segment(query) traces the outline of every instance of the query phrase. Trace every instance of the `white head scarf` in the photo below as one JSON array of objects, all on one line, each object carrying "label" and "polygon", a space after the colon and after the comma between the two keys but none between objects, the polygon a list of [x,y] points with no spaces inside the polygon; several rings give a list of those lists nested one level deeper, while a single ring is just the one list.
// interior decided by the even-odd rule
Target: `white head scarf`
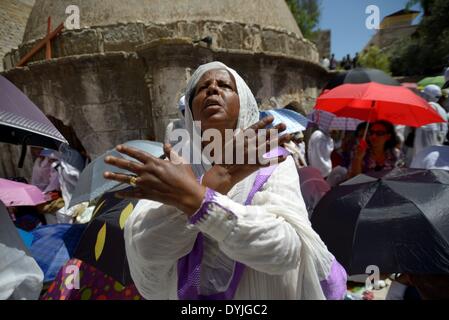
[{"label": "white head scarf", "polygon": [[[324,280],[329,275],[334,258],[320,238],[312,228],[306,212],[293,215],[282,210],[278,210],[277,214],[281,216],[294,227],[301,240],[301,262],[299,268],[297,283],[297,299],[325,299],[321,286],[320,281]],[[238,122],[236,129],[245,129],[259,120],[259,113],[256,101],[251,91],[245,82],[234,70],[219,62],[213,62],[203,65],[198,68],[191,78],[187,86],[185,101],[186,101],[185,126],[192,138],[194,130],[201,137],[200,128],[194,126],[190,103],[191,97],[200,79],[207,71],[217,69],[224,69],[229,71],[235,79],[240,103],[240,110]],[[252,187],[254,181],[249,177],[238,183],[243,185],[240,202],[243,203]],[[211,167],[205,163],[199,165],[191,165],[198,177],[203,174]],[[224,257],[220,257],[221,263],[226,265],[226,270],[230,268],[229,261]],[[225,274],[224,278],[228,278],[230,269]],[[218,258],[216,255],[214,263],[218,263]],[[211,273],[211,277],[217,276]],[[197,148],[201,148],[200,144]]]},{"label": "white head scarf", "polygon": [[185,101],[185,95],[183,95],[178,102],[178,110],[181,112],[185,111],[185,106],[186,108]]},{"label": "white head scarf", "polygon": [[[221,69],[229,71],[233,76],[235,80],[240,104],[240,109],[238,121],[236,129],[245,129],[255,123],[259,120],[259,112],[257,103],[251,91],[243,79],[239,76],[237,72],[220,62],[212,62],[200,66],[194,73],[187,85],[185,100],[186,105],[185,116],[185,126],[191,138],[190,143],[191,145],[190,152],[201,152],[201,144],[197,145],[193,144],[192,138],[194,134],[201,137],[201,129],[195,126],[193,122],[194,121],[190,103],[191,98],[194,94],[197,85],[202,76],[207,72],[211,70]],[[201,165],[196,164],[192,166],[195,173],[200,176],[206,172],[210,167],[207,161],[202,161]],[[186,160],[192,161],[193,154],[191,153]]]},{"label": "white head scarf", "polygon": [[423,97],[428,101],[431,102],[438,102],[438,101],[442,95],[442,92],[439,86],[431,84],[433,85],[427,85],[422,92]]}]

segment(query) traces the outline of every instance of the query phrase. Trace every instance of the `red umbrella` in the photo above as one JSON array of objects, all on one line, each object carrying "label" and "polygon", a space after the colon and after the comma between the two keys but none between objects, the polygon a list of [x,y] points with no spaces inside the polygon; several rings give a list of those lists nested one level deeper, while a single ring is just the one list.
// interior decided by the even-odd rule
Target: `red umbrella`
[{"label": "red umbrella", "polygon": [[385,85],[373,82],[362,84],[344,84],[322,94],[317,100],[315,108],[333,113],[340,117],[349,117],[371,122],[379,120],[386,120],[397,125],[405,125],[415,127],[419,127],[431,123],[444,122],[440,115],[423,99],[405,87]]}]

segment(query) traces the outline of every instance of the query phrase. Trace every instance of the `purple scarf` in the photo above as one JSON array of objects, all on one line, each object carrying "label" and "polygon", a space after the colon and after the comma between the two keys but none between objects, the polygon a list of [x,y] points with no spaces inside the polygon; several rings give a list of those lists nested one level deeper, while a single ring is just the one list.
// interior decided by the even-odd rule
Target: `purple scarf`
[{"label": "purple scarf", "polygon": [[[204,237],[202,233],[199,233],[196,239],[195,243],[191,252],[185,256],[178,260],[178,298],[181,300],[229,300],[233,299],[239,283],[244,271],[245,267],[241,262],[235,262],[233,275],[228,288],[226,291],[211,295],[203,295],[199,294],[200,279],[202,255],[203,255],[203,245]],[[262,187],[271,175],[274,170],[277,166],[272,166],[261,169],[257,175],[253,186],[245,202],[245,205],[250,205],[254,196]]]}]

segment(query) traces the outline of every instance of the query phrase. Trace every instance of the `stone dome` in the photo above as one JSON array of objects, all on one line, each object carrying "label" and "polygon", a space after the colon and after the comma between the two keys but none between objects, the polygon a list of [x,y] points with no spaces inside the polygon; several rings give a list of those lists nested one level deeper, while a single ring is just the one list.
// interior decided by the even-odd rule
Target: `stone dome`
[{"label": "stone dome", "polygon": [[113,25],[119,23],[130,23],[140,21],[144,23],[170,23],[178,21],[196,21],[203,20],[237,22],[250,25],[254,24],[264,27],[271,27],[283,29],[288,32],[292,32],[302,37],[301,33],[287,5],[284,0],[254,0],[250,1],[234,0],[168,0],[104,0],[100,1],[84,0],[36,0],[27,23],[23,43],[43,37],[46,33],[47,17],[51,16],[53,20],[53,28],[65,20],[68,16],[65,12],[67,5],[77,5],[80,9],[80,27]]}]

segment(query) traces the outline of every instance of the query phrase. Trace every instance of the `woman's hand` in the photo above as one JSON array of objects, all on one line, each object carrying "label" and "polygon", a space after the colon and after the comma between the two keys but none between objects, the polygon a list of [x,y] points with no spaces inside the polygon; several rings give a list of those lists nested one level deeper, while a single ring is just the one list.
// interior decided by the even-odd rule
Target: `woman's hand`
[{"label": "woman's hand", "polygon": [[363,139],[359,139],[359,142],[355,149],[353,158],[351,163],[350,168],[348,175],[348,179],[356,176],[362,173],[363,169],[363,160],[366,154],[368,146],[367,142]]},{"label": "woman's hand", "polygon": [[366,154],[368,146],[367,142],[363,139],[359,139],[358,143],[355,149],[354,158],[354,159],[362,161]]},{"label": "woman's hand", "polygon": [[[261,129],[264,129],[273,122],[274,119],[271,115],[262,119],[250,127],[242,131],[235,135],[232,141],[227,142],[224,148],[224,152],[229,152],[228,149],[232,149],[233,161],[222,161],[232,163],[216,164],[203,176],[202,184],[223,194],[227,194],[232,187],[259,169],[270,165],[274,162],[279,163],[285,160],[287,156],[277,156],[271,159],[265,159],[260,156],[270,151],[272,146],[280,146],[290,141],[293,137],[289,134],[281,136],[275,134],[276,130],[280,133],[286,130],[285,124],[280,124],[271,129],[266,131],[266,134],[261,134]],[[255,135],[248,134],[251,129]]]},{"label": "woman's hand", "polygon": [[[134,189],[130,191],[116,193],[120,197],[152,200],[176,207],[185,213],[190,216],[197,211],[203,200],[206,188],[198,183],[190,165],[183,163],[179,158],[172,159],[175,155],[169,151],[170,146],[164,146],[164,150],[169,160],[162,160],[154,157],[147,153],[125,145],[120,145],[116,148],[118,152],[128,155],[140,162],[132,161],[111,156],[105,157],[105,162],[116,167],[133,172],[136,176]],[[114,180],[123,183],[130,183],[130,176],[125,174],[121,174],[109,172],[105,172],[103,176],[107,179]]]}]

